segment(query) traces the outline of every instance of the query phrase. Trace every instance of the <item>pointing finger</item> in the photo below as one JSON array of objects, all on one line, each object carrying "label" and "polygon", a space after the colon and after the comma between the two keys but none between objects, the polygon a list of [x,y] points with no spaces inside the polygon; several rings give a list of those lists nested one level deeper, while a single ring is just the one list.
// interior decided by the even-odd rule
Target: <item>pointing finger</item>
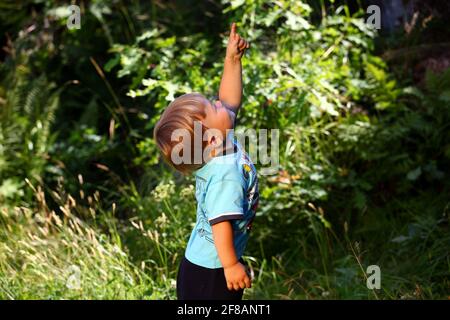
[{"label": "pointing finger", "polygon": [[239,45],[239,43],[241,39],[242,38],[238,35],[240,34],[235,33],[237,34],[235,34],[233,39],[235,43]]},{"label": "pointing finger", "polygon": [[231,26],[230,35],[231,38],[234,38],[236,34],[236,23],[233,22]]}]

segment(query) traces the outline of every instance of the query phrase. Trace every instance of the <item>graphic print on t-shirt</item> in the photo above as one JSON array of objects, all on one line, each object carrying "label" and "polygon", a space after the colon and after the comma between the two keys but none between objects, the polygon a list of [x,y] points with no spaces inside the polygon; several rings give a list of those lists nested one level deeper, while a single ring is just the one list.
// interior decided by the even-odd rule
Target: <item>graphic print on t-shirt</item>
[{"label": "graphic print on t-shirt", "polygon": [[212,234],[209,230],[205,228],[206,224],[209,224],[208,220],[205,214],[203,213],[201,217],[198,219],[200,219],[199,223],[200,227],[198,229],[198,233],[200,237],[214,244],[214,240],[213,239]]},{"label": "graphic print on t-shirt", "polygon": [[241,162],[243,175],[247,183],[249,183],[247,190],[246,197],[248,207],[251,214],[250,218],[244,223],[239,225],[240,228],[243,232],[252,230],[252,223],[256,214],[256,210],[258,206],[259,201],[258,182],[256,170],[252,162],[246,153],[242,152]]}]

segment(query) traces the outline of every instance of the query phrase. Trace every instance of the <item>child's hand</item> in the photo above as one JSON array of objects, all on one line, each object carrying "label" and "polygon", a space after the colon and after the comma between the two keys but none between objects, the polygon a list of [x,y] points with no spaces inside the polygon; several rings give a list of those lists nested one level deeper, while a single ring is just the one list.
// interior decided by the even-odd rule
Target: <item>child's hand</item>
[{"label": "child's hand", "polygon": [[251,281],[246,271],[245,267],[242,263],[238,262],[237,263],[229,267],[224,268],[224,271],[228,289],[231,290],[238,290],[251,287]]},{"label": "child's hand", "polygon": [[226,53],[226,57],[232,60],[233,61],[239,61],[242,57],[245,52],[245,50],[249,48],[250,44],[244,39],[239,36],[236,32],[236,24],[232,23],[231,29],[228,42]]}]

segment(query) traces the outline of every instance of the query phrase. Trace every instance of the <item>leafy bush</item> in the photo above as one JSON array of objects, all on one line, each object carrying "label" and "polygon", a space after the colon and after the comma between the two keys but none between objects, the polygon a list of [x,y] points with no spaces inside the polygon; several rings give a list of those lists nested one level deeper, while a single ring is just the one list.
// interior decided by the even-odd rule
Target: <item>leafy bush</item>
[{"label": "leafy bush", "polygon": [[[18,55],[9,57],[0,69],[5,76],[0,89],[3,105],[0,132],[0,197],[3,208],[0,255],[0,286],[3,298],[175,298],[176,272],[195,218],[193,179],[174,174],[162,161],[150,133],[161,112],[175,96],[195,90],[209,96],[217,94],[223,65],[224,42],[228,22],[210,29],[199,27],[188,6],[169,23],[164,19],[174,17],[170,7],[141,4],[138,0],[126,7],[120,2],[93,1],[87,5],[82,29],[67,31],[64,25],[65,17],[46,1],[36,7],[43,15],[35,22],[37,30],[28,37],[17,36],[10,46]],[[223,21],[238,21],[239,32],[252,43],[243,62],[244,96],[240,127],[280,129],[280,168],[274,176],[261,176],[261,203],[246,258],[255,271],[255,285],[245,293],[247,298],[317,299],[338,298],[443,298],[448,286],[448,193],[450,72],[427,75],[424,88],[411,87],[411,81],[394,78],[388,65],[375,54],[375,32],[365,24],[362,9],[351,15],[347,6],[334,6],[318,20],[310,4],[302,1],[223,0],[219,12]],[[368,291],[365,282],[367,265],[378,264],[382,271],[382,291]],[[77,267],[84,275],[80,290],[67,288],[67,279]],[[39,199],[33,199],[37,191],[27,187],[24,178],[38,183]],[[23,28],[21,19],[7,23]],[[54,24],[46,29],[45,17]]]}]

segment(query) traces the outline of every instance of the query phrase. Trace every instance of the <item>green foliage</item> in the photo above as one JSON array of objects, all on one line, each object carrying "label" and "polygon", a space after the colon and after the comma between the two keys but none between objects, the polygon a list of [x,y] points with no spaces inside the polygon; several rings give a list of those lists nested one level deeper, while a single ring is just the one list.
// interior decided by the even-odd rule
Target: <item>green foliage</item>
[{"label": "green foliage", "polygon": [[[374,54],[376,33],[364,23],[362,10],[351,14],[347,6],[330,6],[317,21],[316,3],[300,1],[224,0],[210,18],[197,19],[189,5],[175,1],[176,12],[162,4],[91,1],[86,6],[81,30],[66,30],[64,7],[56,7],[47,1],[29,2],[42,15],[34,21],[36,32],[23,28],[24,15],[1,21],[16,32],[9,47],[14,52],[2,63],[0,149],[0,244],[0,298],[126,298],[175,299],[174,283],[178,266],[195,218],[194,180],[175,174],[162,162],[151,133],[156,120],[171,100],[182,93],[195,91],[210,96],[217,94],[223,65],[226,29],[231,21],[237,21],[239,32],[252,43],[243,61],[244,96],[240,127],[280,129],[280,170],[273,176],[260,176],[261,202],[246,258],[255,271],[254,286],[245,292],[246,298],[281,299],[313,299],[346,298],[380,299],[445,298],[448,286],[448,210],[450,141],[449,134],[450,69],[440,74],[428,73],[421,89],[393,76],[387,64]],[[365,286],[366,266],[377,263],[382,269],[382,290],[371,291]],[[84,273],[80,289],[71,288],[69,278],[75,267]],[[26,184],[24,178],[44,188],[37,191]],[[8,10],[20,10],[11,4]],[[52,26],[45,27],[45,17]]]},{"label": "green foliage", "polygon": [[25,64],[16,65],[16,73],[10,75],[9,82],[4,91],[6,101],[1,110],[0,136],[0,181],[4,181],[0,187],[0,201],[12,200],[16,201],[24,196],[23,188],[24,184],[23,179],[29,177],[42,181],[41,177],[47,167],[47,154],[49,147],[55,140],[55,134],[51,133],[50,128],[54,120],[55,111],[58,107],[60,89],[55,89],[55,83],[49,83],[44,73],[34,80],[30,75],[30,71]]}]

